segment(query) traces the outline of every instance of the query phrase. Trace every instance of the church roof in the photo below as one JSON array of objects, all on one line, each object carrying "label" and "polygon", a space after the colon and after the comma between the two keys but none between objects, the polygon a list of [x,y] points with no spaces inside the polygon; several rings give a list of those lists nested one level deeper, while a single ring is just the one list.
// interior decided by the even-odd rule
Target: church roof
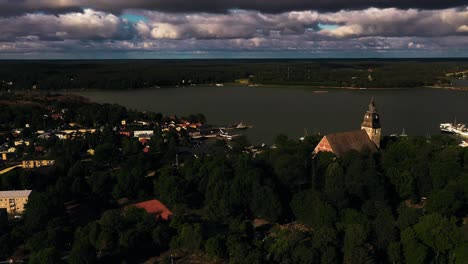
[{"label": "church roof", "polygon": [[354,150],[361,152],[361,151],[368,150],[372,152],[376,152],[377,148],[375,144],[369,137],[365,130],[354,130],[356,131],[351,131],[329,134],[325,135],[328,141],[333,152],[337,156],[343,156],[347,152]]}]

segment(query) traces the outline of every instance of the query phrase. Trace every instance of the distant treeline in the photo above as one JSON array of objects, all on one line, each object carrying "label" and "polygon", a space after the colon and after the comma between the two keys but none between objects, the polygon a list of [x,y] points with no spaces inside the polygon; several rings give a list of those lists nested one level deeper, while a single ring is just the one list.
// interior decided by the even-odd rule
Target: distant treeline
[{"label": "distant treeline", "polygon": [[263,84],[320,86],[345,87],[374,87],[378,88],[401,87],[416,87],[430,85],[446,85],[450,83],[444,74],[462,71],[468,69],[468,59],[424,59],[364,60],[342,59],[340,60],[95,60],[87,61],[83,60],[67,61],[0,61],[0,90],[23,90],[34,89],[49,90],[72,89],[133,89],[163,86],[220,83],[229,83],[242,80],[242,83]]}]

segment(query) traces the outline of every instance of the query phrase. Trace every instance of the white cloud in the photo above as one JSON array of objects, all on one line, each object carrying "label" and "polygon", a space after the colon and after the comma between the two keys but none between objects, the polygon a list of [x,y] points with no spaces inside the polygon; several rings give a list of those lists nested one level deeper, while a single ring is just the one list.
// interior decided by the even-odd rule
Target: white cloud
[{"label": "white cloud", "polygon": [[468,25],[464,25],[460,26],[457,30],[459,32],[468,32]]},{"label": "white cloud", "polygon": [[175,25],[174,25],[167,23],[154,23],[153,25],[152,23],[151,37],[155,39],[161,39],[159,38],[168,39],[176,39],[181,38],[183,33],[183,29]]},{"label": "white cloud", "polygon": [[86,9],[80,13],[72,13],[62,14],[57,16],[44,14],[27,14],[22,16],[10,18],[0,18],[0,39],[13,39],[19,37],[30,35],[34,35],[44,39],[54,38],[65,39],[99,39],[120,38],[129,33],[125,28],[125,23],[118,17],[112,14],[97,11],[90,9]]},{"label": "white cloud", "polygon": [[[80,12],[73,12],[57,15],[38,13],[0,19],[0,51],[63,50],[175,50],[320,50],[389,50],[408,49],[431,50],[457,47],[466,50],[468,45],[466,38],[468,15],[468,9],[450,9],[429,11],[412,9],[404,10],[393,8],[382,9],[369,8],[361,11],[345,11],[321,13],[313,11],[297,11],[278,14],[266,14],[256,11],[237,10],[222,14],[200,13],[183,13],[179,14],[137,10],[131,11],[146,19],[133,23],[111,13],[87,9]],[[336,25],[337,27],[319,28],[318,24]]]}]

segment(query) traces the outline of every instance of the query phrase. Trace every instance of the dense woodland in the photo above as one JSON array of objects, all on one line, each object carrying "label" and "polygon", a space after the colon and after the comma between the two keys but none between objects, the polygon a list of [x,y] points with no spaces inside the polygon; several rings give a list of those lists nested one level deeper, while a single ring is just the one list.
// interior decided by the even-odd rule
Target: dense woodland
[{"label": "dense woodland", "polygon": [[224,83],[233,83],[239,80],[243,80],[253,84],[296,85],[340,87],[374,87],[381,88],[430,86],[435,85],[450,85],[450,81],[446,77],[447,73],[465,71],[468,67],[467,60],[422,59],[406,60],[351,60],[140,60],[68,61],[1,61],[0,66],[0,90],[29,90],[35,88],[43,90],[82,89],[134,89],[161,86]]},{"label": "dense woodland", "polygon": [[[312,158],[311,153],[320,138],[316,136],[307,137],[304,141],[292,140],[283,135],[276,137],[274,148],[266,147],[262,153],[255,156],[244,151],[249,142],[244,138],[232,143],[218,142],[210,146],[212,152],[197,156],[179,152],[179,166],[173,165],[180,146],[191,147],[191,142],[182,134],[157,132],[151,140],[151,152],[144,153],[137,139],[116,135],[113,129],[123,119],[152,119],[157,121],[166,118],[154,113],[138,113],[117,105],[100,105],[83,101],[50,100],[51,96],[46,100],[38,98],[36,104],[0,104],[0,122],[3,130],[31,125],[25,133],[31,133],[44,125],[41,118],[48,106],[71,109],[64,120],[89,125],[103,126],[102,132],[87,135],[85,139],[62,141],[54,138],[40,144],[47,146],[46,157],[57,161],[57,166],[47,170],[16,170],[0,176],[0,190],[33,189],[23,220],[8,223],[5,215],[0,216],[0,261],[18,253],[29,256],[29,263],[138,263],[151,258],[164,264],[191,259],[207,263],[445,263],[468,264],[468,149],[458,147],[454,139],[448,136],[385,138],[382,150],[374,155],[352,152],[339,159],[326,152]],[[169,222],[157,221],[140,209],[123,207],[120,202],[124,198],[134,202],[156,198],[166,204],[175,215]],[[78,204],[78,212],[71,212],[65,204]],[[85,154],[90,147],[96,151],[91,158]],[[3,95],[0,99],[7,102],[13,95]],[[149,171],[156,171],[156,177],[146,177]],[[45,123],[50,129],[57,124]],[[258,219],[262,219],[263,225],[258,225]]]}]

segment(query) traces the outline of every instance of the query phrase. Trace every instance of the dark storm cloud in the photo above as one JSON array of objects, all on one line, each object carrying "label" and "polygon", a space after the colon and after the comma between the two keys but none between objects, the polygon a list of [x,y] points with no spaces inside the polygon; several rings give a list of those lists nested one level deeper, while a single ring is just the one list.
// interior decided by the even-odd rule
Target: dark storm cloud
[{"label": "dark storm cloud", "polygon": [[197,12],[220,13],[232,9],[255,10],[266,13],[279,13],[291,11],[314,10],[325,12],[343,10],[357,10],[371,7],[384,8],[393,7],[401,9],[413,8],[422,9],[438,9],[462,6],[467,4],[467,0],[272,0],[193,0],[191,1],[183,0],[79,0],[0,0],[0,15],[6,16],[34,12],[43,12],[60,13],[79,10],[84,7],[105,11],[118,13],[124,10],[131,9],[139,9],[152,10],[164,12]]}]

